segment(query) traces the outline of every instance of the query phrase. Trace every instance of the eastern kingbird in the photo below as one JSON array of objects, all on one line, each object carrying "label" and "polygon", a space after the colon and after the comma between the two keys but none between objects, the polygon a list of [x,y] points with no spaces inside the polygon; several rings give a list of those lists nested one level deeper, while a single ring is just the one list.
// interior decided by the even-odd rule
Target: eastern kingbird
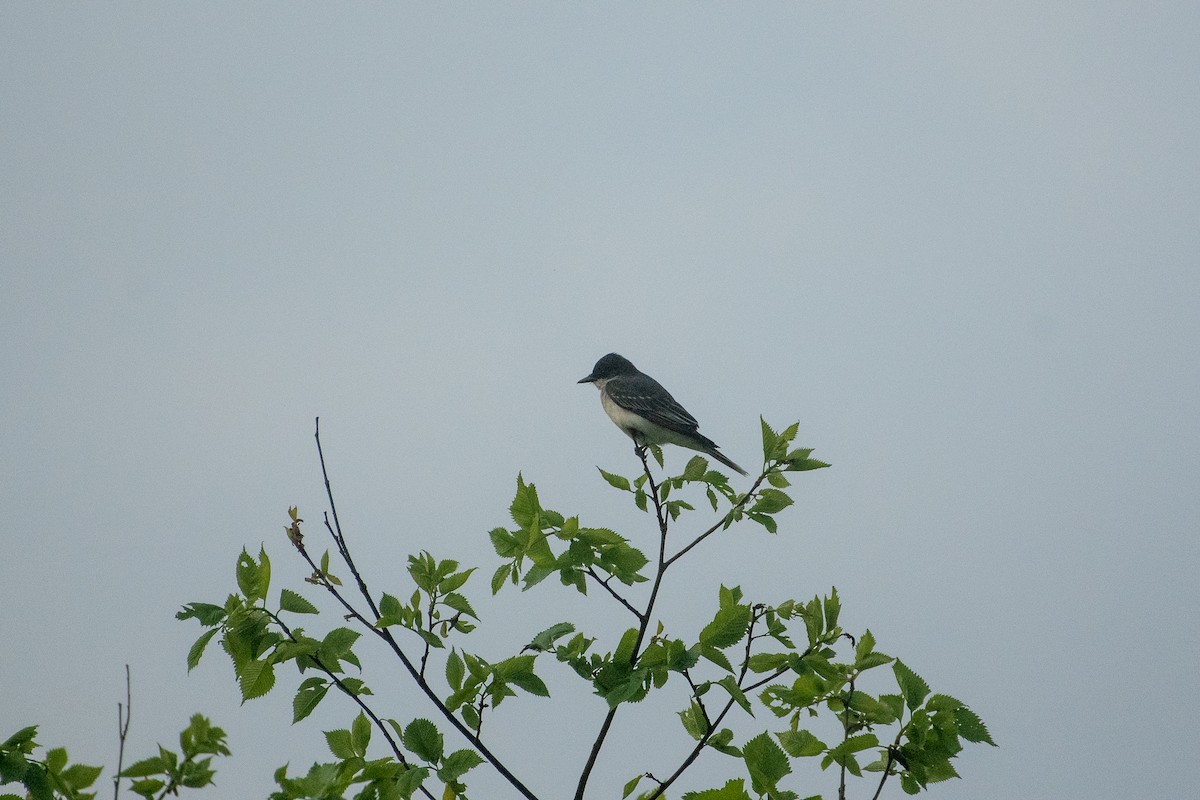
[{"label": "eastern kingbird", "polygon": [[599,389],[603,408],[613,422],[632,439],[639,450],[646,445],[674,444],[707,454],[744,476],[747,472],[721,453],[715,443],[698,432],[698,422],[654,379],[638,370],[630,361],[615,353],[609,353],[596,363],[592,372],[577,383],[593,383]]}]

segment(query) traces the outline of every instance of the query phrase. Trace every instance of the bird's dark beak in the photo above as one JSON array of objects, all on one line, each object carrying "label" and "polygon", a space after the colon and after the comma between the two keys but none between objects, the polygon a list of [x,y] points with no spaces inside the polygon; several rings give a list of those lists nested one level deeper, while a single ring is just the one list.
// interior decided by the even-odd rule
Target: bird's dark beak
[{"label": "bird's dark beak", "polygon": [[577,383],[581,384],[594,382],[596,379],[593,373],[581,379]]}]

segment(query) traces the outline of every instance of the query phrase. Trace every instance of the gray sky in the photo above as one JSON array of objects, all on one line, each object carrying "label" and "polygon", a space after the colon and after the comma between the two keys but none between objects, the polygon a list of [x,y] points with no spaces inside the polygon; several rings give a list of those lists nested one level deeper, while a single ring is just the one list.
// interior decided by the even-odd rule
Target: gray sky
[{"label": "gray sky", "polygon": [[[218,765],[223,796],[265,797],[275,766],[327,758],[321,730],[346,725],[350,709],[328,700],[313,722],[290,728],[290,691],[240,706],[228,663],[217,649],[188,677],[183,657],[199,629],[172,619],[183,602],[224,600],[240,548],[268,544],[279,586],[304,574],[281,534],[289,504],[314,524],[324,507],[311,430],[319,414],[344,523],[378,590],[404,588],[404,555],[422,548],[494,569],[485,531],[503,523],[518,470],[539,486],[544,503],[649,544],[653,531],[597,478],[595,467],[633,472],[629,443],[603,416],[594,389],[574,382],[613,349],[661,380],[735,461],[757,463],[759,414],[781,426],[799,418],[802,441],[835,468],[803,477],[777,538],[752,529],[714,540],[668,584],[662,615],[684,633],[711,616],[717,576],[768,601],[840,589],[848,629],[872,628],[883,651],[900,655],[935,688],[972,704],[1002,747],[969,749],[958,766],[967,780],[935,786],[933,797],[1184,797],[1195,788],[1179,757],[1200,747],[1188,703],[1197,693],[1200,346],[1200,7],[1193,3],[1060,3],[993,5],[920,3],[721,6],[85,4],[7,3],[0,6],[0,406],[3,415],[0,734],[33,722],[81,761],[112,764],[124,663],[134,669],[133,755],[146,755],[201,710],[229,732],[234,756]],[[603,709],[546,662],[554,699],[504,705],[495,733],[518,731],[540,763],[515,762],[546,797],[563,792],[556,768],[575,775]],[[612,796],[632,773],[670,763],[687,742],[672,714],[645,753],[652,708],[624,714],[595,780],[596,796]],[[487,601],[485,578],[472,593],[515,642],[585,607],[557,589]],[[430,714],[389,664],[365,676],[399,719]],[[797,790],[830,794],[835,776],[813,771]],[[728,765],[714,755],[684,788],[698,788]],[[509,796],[481,767],[478,796]]]}]

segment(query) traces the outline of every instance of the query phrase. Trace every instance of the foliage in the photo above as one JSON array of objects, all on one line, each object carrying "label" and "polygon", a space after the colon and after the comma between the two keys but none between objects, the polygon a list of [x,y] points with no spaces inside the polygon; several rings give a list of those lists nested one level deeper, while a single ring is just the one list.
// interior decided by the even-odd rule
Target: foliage
[{"label": "foliage", "polygon": [[[617,713],[657,692],[678,702],[678,735],[691,742],[679,764],[653,763],[658,747],[644,749],[646,763],[628,763],[622,798],[660,799],[699,758],[726,759],[729,778],[716,787],[682,794],[683,800],[797,800],[793,765],[809,759],[836,776],[837,798],[844,800],[849,779],[866,779],[865,790],[876,800],[892,776],[908,795],[958,775],[953,763],[966,742],[994,744],[984,724],[964,703],[932,690],[910,666],[878,649],[870,629],[853,636],[840,626],[842,603],[837,590],[807,598],[751,598],[739,586],[714,585],[708,621],[691,637],[654,613],[671,566],[710,538],[748,521],[777,534],[779,514],[791,505],[791,474],[829,466],[793,445],[798,425],[777,432],[762,421],[763,466],[747,491],[738,490],[702,456],[692,457],[681,474],[655,479],[649,456],[663,466],[661,449],[636,449],[643,470],[632,478],[600,469],[601,478],[649,516],[658,536],[649,555],[611,528],[586,526],[578,519],[543,506],[536,487],[518,476],[508,524],[489,531],[489,541],[501,563],[491,572],[490,591],[553,591],[555,583],[588,597],[590,588],[627,624],[612,640],[587,634],[579,621],[564,619],[539,632],[528,631],[499,658],[472,650],[470,635],[481,623],[469,585],[476,569],[423,551],[408,558],[406,584],[374,592],[356,565],[340,524],[317,430],[317,444],[330,507],[323,526],[334,547],[317,557],[309,551],[298,510],[290,508],[286,536],[312,573],[305,580],[336,608],[336,623],[317,626],[322,609],[297,586],[272,592],[272,563],[266,551],[240,553],[234,568],[236,589],[222,603],[190,602],[177,615],[204,628],[186,656],[189,670],[197,665],[214,639],[229,658],[244,703],[268,694],[294,669],[298,679],[291,689],[293,722],[302,722],[331,694],[344,699],[353,713],[346,727],[324,732],[332,760],[314,764],[302,775],[280,766],[271,800],[389,800],[466,798],[471,771],[486,764],[527,800],[540,796],[490,749],[487,722],[510,698],[548,698],[546,671],[563,670],[603,700],[607,711],[576,779],[575,800],[582,800]],[[152,800],[212,784],[212,757],[228,754],[222,731],[197,714],[181,735],[179,753],[165,749],[120,771],[135,793]],[[0,746],[0,783],[20,782],[32,800],[87,799],[100,768],[69,764],[61,747],[33,759],[35,728],[24,728]],[[431,718],[394,719],[377,708],[359,653],[374,645],[376,657],[395,658],[428,702]],[[888,678],[895,691],[868,692],[861,685],[865,674]],[[676,528],[711,513],[709,520],[678,542]],[[561,787],[541,786],[542,796],[561,795]],[[652,735],[668,735],[666,723]]]},{"label": "foliage", "polygon": [[[748,520],[775,534],[778,514],[792,504],[790,474],[828,467],[794,444],[797,424],[778,432],[762,421],[763,468],[747,492],[738,490],[702,456],[692,457],[681,474],[656,480],[645,450],[636,450],[644,470],[632,478],[600,469],[602,479],[653,518],[658,550],[649,556],[620,534],[544,507],[535,486],[519,476],[510,511],[512,525],[493,528],[488,537],[501,562],[489,579],[493,595],[509,587],[540,591],[553,582],[582,594],[596,587],[630,623],[614,641],[605,642],[566,619],[515,643],[510,655],[496,659],[471,650],[468,637],[480,622],[468,587],[475,568],[424,552],[408,557],[408,586],[372,592],[350,553],[332,498],[323,524],[336,553],[310,554],[298,510],[289,509],[288,539],[312,571],[306,582],[326,593],[347,623],[310,634],[301,622],[320,613],[314,601],[287,587],[270,603],[271,563],[265,550],[239,555],[235,591],[222,603],[190,603],[177,616],[198,621],[205,629],[187,656],[193,668],[214,636],[231,660],[244,702],[272,691],[278,670],[290,665],[300,674],[292,700],[294,721],[302,721],[334,690],[358,710],[349,727],[325,733],[334,761],[316,764],[301,778],[279,769],[272,799],[466,797],[469,771],[487,762],[525,799],[539,796],[487,747],[486,722],[509,698],[550,696],[540,673],[560,664],[607,703],[607,713],[576,783],[575,798],[581,800],[614,718],[621,708],[664,690],[681,699],[680,732],[694,743],[679,765],[633,764],[622,796],[652,800],[664,794],[697,759],[710,752],[728,757],[733,776],[719,787],[682,795],[688,800],[798,799],[789,781],[794,761],[812,758],[837,775],[838,795],[845,796],[847,778],[876,773],[875,797],[893,775],[908,794],[958,775],[952,763],[965,741],[993,743],[981,720],[964,703],[932,691],[908,665],[878,650],[870,630],[854,637],[840,627],[841,600],[836,590],[806,599],[761,600],[748,598],[740,587],[715,586],[712,616],[694,638],[680,636],[653,612],[670,566],[710,537]],[[357,651],[371,641],[400,662],[441,722],[386,718],[376,711]],[[712,512],[714,519],[674,552],[668,551],[668,533],[688,515]],[[857,686],[863,673],[889,666],[897,692],[872,694]],[[779,722],[741,740],[727,722],[731,715]],[[810,729],[810,719],[826,714],[838,722],[839,738],[825,742]],[[661,450],[648,450],[662,467]],[[453,750],[446,738],[467,744]],[[696,511],[697,497],[710,511]],[[373,737],[380,747],[368,754]]]},{"label": "foliage", "polygon": [[[133,779],[130,788],[137,794],[150,800],[160,800],[169,794],[177,796],[179,788],[202,788],[213,784],[214,771],[210,765],[214,756],[231,754],[225,743],[225,732],[198,713],[180,734],[180,751],[176,752],[159,745],[157,755],[138,761],[120,772],[120,777]],[[68,763],[68,754],[64,748],[51,748],[42,759],[35,758],[37,727],[31,726],[18,731],[0,746],[0,784],[20,782],[31,800],[94,800],[96,792],[83,791],[92,787],[102,771],[102,767]],[[18,794],[0,794],[0,800],[22,800]]]}]

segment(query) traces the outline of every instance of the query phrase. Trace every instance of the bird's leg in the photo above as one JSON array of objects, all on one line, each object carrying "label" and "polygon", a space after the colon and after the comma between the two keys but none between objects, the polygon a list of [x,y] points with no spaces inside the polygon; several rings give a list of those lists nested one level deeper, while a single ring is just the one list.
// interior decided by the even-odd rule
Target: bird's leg
[{"label": "bird's leg", "polygon": [[647,445],[640,437],[638,432],[634,430],[635,431],[629,431],[629,434],[634,443],[634,452],[636,457],[645,462],[645,454]]}]

